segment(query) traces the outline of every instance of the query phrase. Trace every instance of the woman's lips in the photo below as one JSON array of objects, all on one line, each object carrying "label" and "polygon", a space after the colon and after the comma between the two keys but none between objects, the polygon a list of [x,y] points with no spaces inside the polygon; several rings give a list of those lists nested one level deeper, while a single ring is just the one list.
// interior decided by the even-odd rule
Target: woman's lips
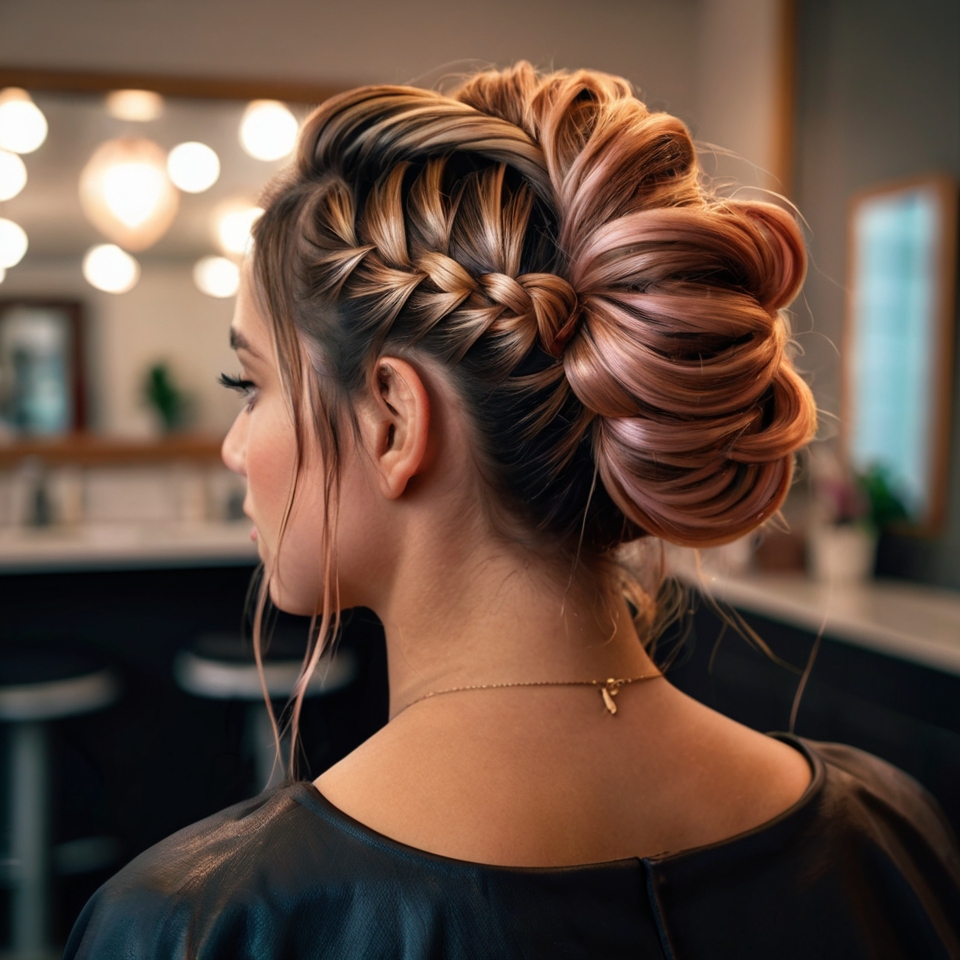
[{"label": "woman's lips", "polygon": [[250,533],[250,539],[253,541],[257,541],[258,537],[258,534],[256,526],[252,526]]}]

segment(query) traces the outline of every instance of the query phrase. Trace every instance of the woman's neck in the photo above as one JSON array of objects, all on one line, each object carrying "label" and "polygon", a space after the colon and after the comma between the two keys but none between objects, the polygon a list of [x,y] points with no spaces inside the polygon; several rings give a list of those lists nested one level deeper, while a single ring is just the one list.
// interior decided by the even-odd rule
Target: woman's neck
[{"label": "woman's neck", "polygon": [[389,672],[391,717],[429,694],[464,686],[637,677],[657,672],[638,639],[626,604],[614,586],[600,584],[581,567],[579,576],[557,570],[557,564],[516,545],[465,540],[465,546],[454,556],[438,553],[409,559],[402,565],[405,572],[378,611],[386,631]]}]

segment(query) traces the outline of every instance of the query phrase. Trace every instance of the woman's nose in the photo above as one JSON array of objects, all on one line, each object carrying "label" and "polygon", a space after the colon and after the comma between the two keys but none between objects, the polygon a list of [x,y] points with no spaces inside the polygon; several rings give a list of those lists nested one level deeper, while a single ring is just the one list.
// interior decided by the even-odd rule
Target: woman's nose
[{"label": "woman's nose", "polygon": [[244,439],[243,413],[241,412],[236,418],[224,439],[221,449],[221,456],[224,463],[229,470],[241,476],[245,476]]}]

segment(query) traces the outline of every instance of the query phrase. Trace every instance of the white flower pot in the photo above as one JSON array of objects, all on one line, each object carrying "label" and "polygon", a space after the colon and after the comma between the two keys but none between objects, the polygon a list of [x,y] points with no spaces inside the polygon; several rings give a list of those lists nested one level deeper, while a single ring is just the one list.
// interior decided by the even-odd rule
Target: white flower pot
[{"label": "white flower pot", "polygon": [[876,559],[877,535],[872,529],[857,525],[844,526],[823,526],[811,530],[808,540],[808,572],[814,580],[833,584],[862,582],[872,577]]}]

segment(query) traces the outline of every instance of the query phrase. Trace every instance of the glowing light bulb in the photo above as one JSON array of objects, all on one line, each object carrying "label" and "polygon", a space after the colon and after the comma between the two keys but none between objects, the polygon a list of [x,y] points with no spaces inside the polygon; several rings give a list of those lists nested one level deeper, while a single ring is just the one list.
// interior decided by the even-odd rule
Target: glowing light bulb
[{"label": "glowing light bulb", "polygon": [[276,160],[286,156],[291,152],[295,144],[298,130],[298,125],[295,117],[286,105],[278,101],[259,100],[250,102],[244,113],[240,129],[240,140],[246,152],[256,159],[268,161]]},{"label": "glowing light bulb", "polygon": [[129,227],[134,228],[139,226],[150,218],[165,188],[163,172],[146,163],[133,162],[117,164],[106,170],[103,177],[104,198],[110,210],[118,219]]},{"label": "glowing light bulb", "polygon": [[109,114],[118,119],[135,122],[149,122],[163,115],[164,103],[162,96],[152,91],[136,89],[125,89],[113,91],[106,96],[106,108]]},{"label": "glowing light bulb", "polygon": [[205,191],[218,180],[220,172],[220,163],[216,152],[208,146],[199,142],[184,142],[173,148],[167,157],[167,170],[171,180],[180,190],[190,193],[199,193]]},{"label": "glowing light bulb", "polygon": [[35,104],[26,91],[19,88],[7,88],[0,92],[0,148],[16,153],[23,154],[35,151],[46,139],[48,128],[45,116]]},{"label": "glowing light bulb", "polygon": [[252,227],[263,212],[261,208],[242,201],[233,201],[221,206],[215,216],[216,232],[217,240],[223,252],[229,255],[242,256],[246,251],[250,242]]},{"label": "glowing light bulb", "polygon": [[223,298],[234,296],[239,288],[240,272],[238,265],[233,261],[224,257],[214,256],[210,256],[200,259],[195,265],[193,271],[194,282],[200,291],[212,297]]},{"label": "glowing light bulb", "polygon": [[127,292],[135,286],[140,276],[140,266],[136,259],[114,244],[101,244],[90,248],[84,256],[82,267],[84,277],[95,288],[105,292],[118,294]]},{"label": "glowing light bulb", "polygon": [[15,266],[24,256],[28,248],[28,239],[24,229],[12,220],[0,218],[0,268],[9,268]]},{"label": "glowing light bulb", "polygon": [[98,147],[82,171],[80,179],[80,199],[84,212],[91,223],[110,239],[130,250],[143,250],[155,243],[167,230],[175,218],[179,203],[179,195],[167,176],[165,151],[149,139],[120,138],[105,143]]},{"label": "glowing light bulb", "polygon": [[0,201],[6,201],[18,195],[26,184],[27,180],[27,172],[26,167],[21,159],[16,153],[0,150]]}]

